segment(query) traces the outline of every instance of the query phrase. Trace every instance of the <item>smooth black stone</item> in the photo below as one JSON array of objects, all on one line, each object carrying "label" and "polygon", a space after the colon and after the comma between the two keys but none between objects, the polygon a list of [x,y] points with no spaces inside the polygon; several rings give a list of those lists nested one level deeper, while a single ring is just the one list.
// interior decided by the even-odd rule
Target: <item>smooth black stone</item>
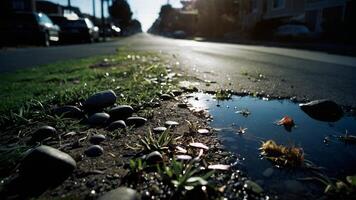
[{"label": "smooth black stone", "polygon": [[141,200],[141,196],[140,195],[137,191],[130,188],[124,187],[119,187],[119,188],[112,190],[106,193],[102,196],[97,199],[99,200]]},{"label": "smooth black stone", "polygon": [[139,127],[144,125],[147,121],[148,120],[142,117],[130,117],[126,120],[126,124],[129,126]]},{"label": "smooth black stone", "polygon": [[99,144],[107,139],[106,138],[104,135],[100,134],[97,135],[94,135],[90,137],[89,142],[92,144]]},{"label": "smooth black stone", "polygon": [[172,92],[175,96],[179,96],[182,95],[183,92],[180,90],[173,90]]},{"label": "smooth black stone", "polygon": [[75,106],[67,105],[68,106],[59,107],[54,109],[53,112],[55,115],[64,117],[69,118],[81,118],[85,115],[84,114],[79,108]]},{"label": "smooth black stone", "polygon": [[169,100],[173,98],[171,95],[167,94],[163,94],[159,97],[163,100]]},{"label": "smooth black stone", "polygon": [[56,187],[68,178],[76,168],[76,163],[74,159],[69,155],[63,152],[48,146],[42,145],[27,152],[25,156],[19,165],[19,173],[17,177],[11,181],[9,185],[6,186],[9,192],[14,192],[24,199],[28,199],[24,197],[36,196],[41,194],[48,189]]},{"label": "smooth black stone", "polygon": [[103,91],[95,94],[89,97],[83,104],[86,110],[96,110],[108,107],[114,105],[117,99],[117,97],[114,91],[110,90],[106,90],[108,91]]},{"label": "smooth black stone", "polygon": [[92,115],[88,118],[88,123],[91,125],[96,126],[100,126],[105,125],[108,121],[110,117],[110,115],[106,113],[96,113]]},{"label": "smooth black stone", "polygon": [[43,126],[38,129],[38,130],[33,133],[31,140],[31,142],[41,142],[46,139],[57,136],[56,132],[57,133],[56,129],[50,126]]},{"label": "smooth black stone", "polygon": [[86,149],[84,153],[85,153],[86,156],[91,157],[97,157],[101,156],[104,152],[104,150],[101,146],[97,145],[93,145],[91,146],[87,149]]},{"label": "smooth black stone", "polygon": [[331,122],[335,122],[341,119],[343,115],[343,111],[341,107],[337,104],[334,102],[330,100],[316,100],[303,104],[299,105],[302,110],[308,115],[312,118],[321,121]]},{"label": "smooth black stone", "polygon": [[122,120],[118,120],[113,122],[108,126],[107,130],[112,131],[119,129],[125,129],[126,127],[126,123]]},{"label": "smooth black stone", "polygon": [[131,106],[127,105],[121,105],[110,109],[108,112],[110,115],[112,120],[123,120],[129,118],[127,117],[131,117],[134,111],[134,110]]},{"label": "smooth black stone", "polygon": [[145,161],[146,159],[147,164],[156,164],[163,161],[163,159],[162,154],[157,151],[153,151],[155,152],[152,152],[149,154],[145,156]]},{"label": "smooth black stone", "polygon": [[157,127],[153,129],[153,132],[156,133],[162,133],[166,131],[168,129],[165,127]]}]

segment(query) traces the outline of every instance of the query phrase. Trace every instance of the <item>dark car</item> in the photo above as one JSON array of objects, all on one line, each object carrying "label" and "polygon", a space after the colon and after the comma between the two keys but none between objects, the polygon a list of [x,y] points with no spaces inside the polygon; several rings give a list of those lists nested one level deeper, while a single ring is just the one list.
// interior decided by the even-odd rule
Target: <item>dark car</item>
[{"label": "dark car", "polygon": [[21,44],[25,43],[31,44],[35,43],[44,46],[49,46],[51,42],[58,42],[59,38],[59,27],[52,22],[45,13],[34,13],[36,12],[28,13],[23,12],[21,13],[17,13],[0,18],[0,37],[3,43],[12,43]]},{"label": "dark car", "polygon": [[60,36],[64,41],[69,42],[89,42],[98,41],[99,39],[99,31],[98,27],[94,26],[94,24],[87,18],[79,18],[81,19],[71,20],[66,20],[59,24],[61,28]]}]

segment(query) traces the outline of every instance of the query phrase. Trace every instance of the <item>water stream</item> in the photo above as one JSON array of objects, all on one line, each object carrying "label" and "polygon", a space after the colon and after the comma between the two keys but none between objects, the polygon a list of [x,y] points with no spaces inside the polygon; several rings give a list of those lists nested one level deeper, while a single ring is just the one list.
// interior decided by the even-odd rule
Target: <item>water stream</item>
[{"label": "water stream", "polygon": [[[292,102],[288,100],[268,100],[246,96],[242,97],[233,95],[232,99],[223,101],[216,101],[212,95],[201,93],[195,93],[187,100],[193,107],[207,109],[209,113],[213,116],[213,121],[209,124],[214,128],[220,130],[218,134],[222,143],[227,150],[236,154],[239,158],[238,162],[241,168],[257,183],[267,190],[270,194],[277,194],[282,199],[294,199],[298,198],[307,199],[313,199],[323,194],[324,186],[317,182],[300,181],[299,178],[307,177],[312,175],[308,170],[302,169],[285,169],[274,166],[270,161],[261,158],[259,149],[261,141],[274,140],[278,144],[301,147],[305,153],[305,159],[311,161],[316,166],[326,168],[319,173],[336,178],[343,178],[348,175],[352,175],[356,174],[356,145],[346,144],[336,137],[343,136],[347,130],[349,134],[356,134],[356,120],[354,116],[345,116],[337,122],[330,123],[316,120],[311,118],[299,108],[298,104]],[[281,126],[276,125],[275,122],[285,116],[291,116],[296,124],[292,130],[288,130]],[[238,134],[239,127],[247,128],[245,134]],[[241,115],[241,110],[247,111],[251,114]]]}]

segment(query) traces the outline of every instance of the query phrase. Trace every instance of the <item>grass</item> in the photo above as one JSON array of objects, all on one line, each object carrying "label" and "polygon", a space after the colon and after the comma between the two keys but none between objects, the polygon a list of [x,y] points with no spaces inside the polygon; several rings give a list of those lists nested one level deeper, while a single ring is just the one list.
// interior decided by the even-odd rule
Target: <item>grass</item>
[{"label": "grass", "polygon": [[[108,56],[101,56],[85,59],[65,61],[30,69],[22,70],[12,73],[0,74],[0,109],[0,127],[12,125],[16,122],[28,123],[29,119],[33,118],[33,112],[40,104],[46,112],[52,107],[57,105],[74,104],[78,104],[89,96],[98,91],[112,89],[119,95],[118,102],[120,104],[139,105],[152,99],[159,93],[166,91],[171,88],[171,84],[167,84],[153,83],[150,79],[165,77],[166,73],[164,62],[155,55],[150,53],[145,53],[135,54],[128,52],[123,52],[116,55]],[[97,66],[101,63],[107,63],[109,59],[110,63],[109,67],[92,67]]]}]

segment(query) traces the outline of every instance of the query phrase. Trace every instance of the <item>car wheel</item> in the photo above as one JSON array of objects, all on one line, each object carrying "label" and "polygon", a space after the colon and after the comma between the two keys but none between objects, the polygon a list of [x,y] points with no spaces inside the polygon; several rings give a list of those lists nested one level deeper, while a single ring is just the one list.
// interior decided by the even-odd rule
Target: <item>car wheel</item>
[{"label": "car wheel", "polygon": [[45,32],[43,35],[42,42],[41,40],[41,45],[46,47],[50,46],[50,40],[48,32]]}]

